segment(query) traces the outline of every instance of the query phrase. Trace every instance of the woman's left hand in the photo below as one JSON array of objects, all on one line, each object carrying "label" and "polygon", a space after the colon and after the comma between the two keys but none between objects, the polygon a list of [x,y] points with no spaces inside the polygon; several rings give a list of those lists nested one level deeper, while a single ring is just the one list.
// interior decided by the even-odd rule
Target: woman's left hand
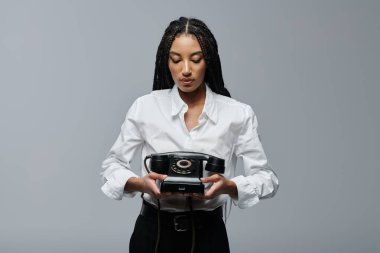
[{"label": "woman's left hand", "polygon": [[232,198],[236,198],[238,193],[237,190],[236,184],[232,181],[226,178],[219,174],[214,174],[208,177],[202,178],[200,179],[204,183],[212,183],[212,185],[208,191],[203,195],[199,196],[198,194],[198,197],[205,199],[211,199],[221,194],[229,194]]}]

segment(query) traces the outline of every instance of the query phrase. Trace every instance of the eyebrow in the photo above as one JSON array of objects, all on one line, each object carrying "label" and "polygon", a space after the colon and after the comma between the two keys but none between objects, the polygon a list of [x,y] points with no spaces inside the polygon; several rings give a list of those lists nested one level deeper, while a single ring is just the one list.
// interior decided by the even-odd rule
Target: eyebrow
[{"label": "eyebrow", "polygon": [[[202,51],[199,51],[191,53],[190,57],[195,55],[198,54],[202,54]],[[173,51],[170,51],[169,54],[174,54],[180,56],[182,56],[178,53]]]}]

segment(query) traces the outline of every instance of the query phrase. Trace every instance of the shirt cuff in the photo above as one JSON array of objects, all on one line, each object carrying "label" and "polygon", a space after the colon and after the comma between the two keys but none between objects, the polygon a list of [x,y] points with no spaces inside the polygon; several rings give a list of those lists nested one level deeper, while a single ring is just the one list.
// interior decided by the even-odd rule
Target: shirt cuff
[{"label": "shirt cuff", "polygon": [[102,192],[108,197],[116,200],[120,200],[124,197],[128,197],[131,198],[135,196],[135,195],[139,192],[135,191],[126,192],[124,189],[126,182],[132,177],[138,177],[136,174],[131,171],[124,169],[119,169],[107,177],[106,180],[107,180],[101,188]]},{"label": "shirt cuff", "polygon": [[238,194],[238,198],[232,198],[233,203],[239,207],[241,209],[250,207],[258,203],[259,202],[259,198],[258,194],[257,187],[250,182],[247,178],[241,175],[237,176],[237,177],[230,179],[232,181],[236,183]]}]

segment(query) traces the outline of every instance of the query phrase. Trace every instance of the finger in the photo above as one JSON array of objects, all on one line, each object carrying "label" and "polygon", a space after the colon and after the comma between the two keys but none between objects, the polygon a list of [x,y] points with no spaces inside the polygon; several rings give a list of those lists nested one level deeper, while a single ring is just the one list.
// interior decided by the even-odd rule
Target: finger
[{"label": "finger", "polygon": [[161,193],[159,189],[154,181],[152,181],[147,183],[147,193],[151,194],[152,195],[157,198],[158,197],[160,197]]},{"label": "finger", "polygon": [[152,191],[151,195],[155,198],[158,199],[162,197],[162,194],[158,191],[159,192],[155,191]]},{"label": "finger", "polygon": [[205,193],[204,198],[209,199],[214,198],[216,190],[215,192],[215,189],[211,188]]},{"label": "finger", "polygon": [[153,187],[152,191],[155,198],[159,199],[163,197],[164,197],[164,193],[162,193],[158,187],[157,188],[156,184],[154,184]]},{"label": "finger", "polygon": [[209,200],[214,198],[214,196],[213,195],[209,193],[205,193],[205,194],[202,198],[202,199]]},{"label": "finger", "polygon": [[205,194],[204,197],[207,199],[211,199],[215,197],[219,194],[220,190],[221,189],[219,184],[213,184],[210,188]]},{"label": "finger", "polygon": [[150,178],[153,179],[163,181],[167,176],[167,175],[155,173],[156,172],[150,172],[149,175]]},{"label": "finger", "polygon": [[216,182],[220,180],[221,176],[219,174],[216,174],[212,175],[208,177],[201,178],[200,180],[204,183]]},{"label": "finger", "polygon": [[197,193],[193,193],[192,196],[193,198],[198,199],[204,199],[204,195],[202,194]]},{"label": "finger", "polygon": [[161,195],[162,198],[171,196],[174,194],[170,192],[162,192]]}]

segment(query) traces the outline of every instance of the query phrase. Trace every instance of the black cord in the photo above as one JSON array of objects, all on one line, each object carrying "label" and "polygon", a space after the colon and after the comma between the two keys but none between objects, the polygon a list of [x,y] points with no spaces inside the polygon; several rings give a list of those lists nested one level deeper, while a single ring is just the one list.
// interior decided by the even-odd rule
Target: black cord
[{"label": "black cord", "polygon": [[[157,233],[155,249],[155,253],[158,253],[160,237],[161,230],[160,219],[160,202],[158,198],[157,201],[157,208],[158,206],[157,215]],[[144,160],[144,166],[148,174],[151,172],[148,168],[146,161],[152,157],[150,156],[146,156]]]},{"label": "black cord", "polygon": [[157,204],[158,208],[157,215],[157,235],[155,249],[155,253],[159,253],[158,252],[160,237],[160,232],[161,228],[160,223],[160,202],[158,198],[157,200]]},{"label": "black cord", "polygon": [[146,156],[144,160],[144,166],[148,174],[151,172],[148,168],[146,162],[147,160],[151,158],[151,155],[147,156]]},{"label": "black cord", "polygon": [[[188,203],[190,209],[190,213],[192,225],[192,242],[191,253],[194,253],[195,247],[196,234],[194,217],[192,203],[192,197],[187,197]],[[158,209],[157,216],[157,233],[155,249],[155,253],[158,253],[160,237],[161,228],[160,221],[160,202],[158,198],[157,201],[157,205]],[[147,172],[148,173],[150,173],[150,170],[149,170],[147,165],[146,162],[152,156],[146,156],[144,160],[144,165]]]},{"label": "black cord", "polygon": [[195,249],[195,243],[196,237],[195,224],[193,211],[192,202],[192,197],[187,197],[188,203],[190,210],[191,219],[192,225],[192,242],[191,253],[193,253]]}]

